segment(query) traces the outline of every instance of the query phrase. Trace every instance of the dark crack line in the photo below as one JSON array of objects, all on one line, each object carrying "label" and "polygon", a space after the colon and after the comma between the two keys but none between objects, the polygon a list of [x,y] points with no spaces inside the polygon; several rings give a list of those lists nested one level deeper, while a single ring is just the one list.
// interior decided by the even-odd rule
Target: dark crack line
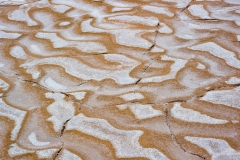
[{"label": "dark crack line", "polygon": [[187,102],[187,100],[173,100],[168,102],[167,102],[164,104],[169,104],[179,102]]},{"label": "dark crack line", "polygon": [[232,84],[219,86],[218,86],[207,90],[207,92],[220,89],[223,88],[231,88],[240,86],[240,83],[236,84]]},{"label": "dark crack line", "polygon": [[181,12],[183,12],[191,6],[189,3],[186,7],[181,10]]},{"label": "dark crack line", "polygon": [[114,105],[119,105],[132,104],[137,104],[150,105],[154,105],[156,103],[150,102],[144,103],[137,101],[135,101],[133,102],[120,103]]},{"label": "dark crack line", "polygon": [[143,78],[139,78],[135,83],[137,85],[142,79]]},{"label": "dark crack line", "polygon": [[36,84],[36,85],[41,87],[47,90],[49,90],[49,89],[35,81],[31,80],[22,80],[22,81],[31,83]]},{"label": "dark crack line", "polygon": [[60,133],[60,137],[62,137],[66,128],[67,123],[71,120],[72,117],[70,118],[63,123],[63,126]]},{"label": "dark crack line", "polygon": [[165,108],[165,119],[166,125],[167,125],[172,139],[174,143],[178,146],[179,146],[180,149],[187,153],[198,157],[204,160],[206,159],[206,158],[198,154],[192,153],[185,150],[187,149],[184,149],[182,145],[178,142],[172,130],[171,129],[171,125],[169,123],[169,114],[167,108]]},{"label": "dark crack line", "polygon": [[54,155],[53,160],[57,160],[56,159],[60,154],[63,148],[63,145],[57,152],[55,156]]},{"label": "dark crack line", "polygon": [[83,82],[75,86],[80,86],[87,83],[87,81],[86,81],[84,82]]},{"label": "dark crack line", "polygon": [[151,59],[151,61],[149,65],[144,69],[143,74],[144,74],[155,61],[154,59]]},{"label": "dark crack line", "polygon": [[147,54],[149,52],[155,47],[156,43],[156,39],[158,35],[159,31],[158,31],[160,24],[158,23],[156,27],[155,35],[154,38],[153,43],[147,50],[143,55]]},{"label": "dark crack line", "polygon": [[198,18],[200,19],[193,19],[195,20],[208,21],[218,21],[220,19],[208,18],[210,19],[206,18],[204,19]]}]

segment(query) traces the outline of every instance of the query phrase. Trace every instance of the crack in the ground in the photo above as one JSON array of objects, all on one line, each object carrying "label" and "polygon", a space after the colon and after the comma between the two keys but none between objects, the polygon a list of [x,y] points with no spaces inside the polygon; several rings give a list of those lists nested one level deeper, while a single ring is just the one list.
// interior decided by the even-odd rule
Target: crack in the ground
[{"label": "crack in the ground", "polygon": [[191,6],[189,3],[188,5],[181,10],[181,12],[183,12]]},{"label": "crack in the ground", "polygon": [[80,86],[88,82],[86,81],[83,82],[75,86]]},{"label": "crack in the ground", "polygon": [[142,78],[139,78],[135,83],[136,85],[140,82]]},{"label": "crack in the ground", "polygon": [[171,125],[169,123],[169,114],[167,108],[164,109],[165,115],[165,121],[170,133],[172,139],[175,144],[182,150],[187,153],[198,157],[204,160],[206,159],[206,158],[198,154],[187,151],[177,140],[172,130],[171,129]]},{"label": "crack in the ground", "polygon": [[160,24],[159,22],[156,26],[155,35],[153,41],[153,43],[147,50],[143,55],[147,54],[149,52],[153,49],[156,44],[156,39],[158,35],[159,31],[158,32]]},{"label": "crack in the ground", "polygon": [[204,19],[200,18],[198,19],[193,19],[195,20],[208,21],[216,21],[220,19],[210,18],[202,18]]},{"label": "crack in the ground", "polygon": [[181,12],[183,12],[187,9],[192,5],[191,3],[195,1],[193,0],[191,0],[187,5],[187,6],[182,9]]},{"label": "crack in the ground", "polygon": [[169,104],[179,102],[187,102],[187,100],[171,100],[173,101],[169,101],[164,104]]},{"label": "crack in the ground", "polygon": [[[63,148],[63,146],[56,152],[56,154],[53,158],[53,160],[56,160],[58,156],[59,156]],[[63,145],[65,144],[61,144]]]},{"label": "crack in the ground", "polygon": [[72,116],[71,118],[67,119],[63,124],[62,128],[60,132],[60,137],[62,137],[66,128],[67,123],[71,120]]},{"label": "crack in the ground", "polygon": [[235,84],[223,85],[222,85],[212,88],[208,89],[207,92],[220,89],[223,88],[231,88],[240,86],[240,83]]},{"label": "crack in the ground", "polygon": [[32,83],[45,89],[49,90],[49,89],[35,81],[31,80],[23,80],[21,81]]},{"label": "crack in the ground", "polygon": [[133,102],[120,103],[114,104],[117,105],[132,104],[138,104],[149,105],[153,105],[157,103],[150,102],[144,103],[137,101],[135,101]]}]

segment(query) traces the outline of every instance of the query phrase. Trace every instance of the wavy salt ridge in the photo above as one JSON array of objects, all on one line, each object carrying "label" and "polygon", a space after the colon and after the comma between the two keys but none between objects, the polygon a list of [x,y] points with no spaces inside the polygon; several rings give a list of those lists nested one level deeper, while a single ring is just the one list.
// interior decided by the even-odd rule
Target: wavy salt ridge
[{"label": "wavy salt ridge", "polygon": [[204,114],[202,114],[199,112],[192,110],[193,109],[184,108],[179,104],[181,103],[175,103],[173,108],[171,110],[171,114],[174,118],[188,122],[207,123],[205,124],[224,124],[229,122],[226,120],[224,120],[213,118]]},{"label": "wavy salt ridge", "polygon": [[146,48],[147,49],[152,46],[152,43],[141,37],[141,34],[148,32],[155,32],[155,30],[147,30],[133,29],[129,29],[125,28],[125,29],[120,28],[116,29],[106,30],[94,27],[91,25],[92,19],[88,19],[90,20],[83,21],[81,24],[81,28],[83,32],[90,33],[110,33],[115,35],[116,37],[116,42],[121,45],[127,46],[134,47]]},{"label": "wavy salt ridge", "polygon": [[5,32],[0,30],[0,39],[14,39],[19,38],[22,34],[17,33]]},{"label": "wavy salt ridge", "polygon": [[211,156],[212,154],[212,160],[228,159],[229,160],[238,160],[240,156],[240,152],[238,152],[229,146],[229,145],[226,141],[219,139],[212,138],[208,138],[194,137],[187,136],[183,138],[192,143],[197,145],[202,148],[204,148]]},{"label": "wavy salt ridge", "polygon": [[56,33],[48,33],[40,32],[36,34],[37,39],[38,38],[49,39],[52,43],[55,48],[73,47],[79,49],[80,51],[87,52],[93,52],[102,53],[107,51],[107,49],[101,43],[97,42],[90,42],[72,41],[67,41],[59,37],[58,37]]},{"label": "wavy salt ridge", "polygon": [[46,93],[46,97],[49,98],[56,100],[46,108],[48,109],[47,110],[52,116],[47,119],[49,121],[53,123],[53,127],[56,132],[59,132],[62,128],[63,124],[69,119],[74,116],[75,111],[75,107],[73,106],[73,102],[68,102],[64,100],[65,95],[64,95],[60,93]]},{"label": "wavy salt ridge", "polygon": [[240,84],[240,78],[235,77],[231,77],[228,81],[224,81],[228,84]]},{"label": "wavy salt ridge", "polygon": [[10,55],[16,58],[23,59],[27,58],[25,57],[27,56],[25,52],[21,46],[15,46],[13,47],[12,47],[10,51]]},{"label": "wavy salt ridge", "polygon": [[35,132],[32,132],[28,137],[29,141],[34,145],[40,147],[41,146],[45,146],[50,144],[50,142],[44,142],[38,141],[36,136]]},{"label": "wavy salt ridge", "polygon": [[47,86],[47,88],[53,89],[56,90],[63,90],[67,89],[67,87],[57,82],[51,78],[49,77],[47,77],[44,81]]},{"label": "wavy salt ridge", "polygon": [[134,23],[141,24],[149,26],[156,26],[158,23],[159,22],[157,18],[153,17],[148,17],[132,16],[126,15],[123,15],[119,16],[109,17],[108,20],[118,21],[123,22]]},{"label": "wavy salt ridge", "polygon": [[236,57],[235,53],[225,49],[220,46],[214,42],[209,42],[205,43],[189,47],[190,49],[195,50],[206,51],[217,57],[225,60],[227,64],[233,67],[240,69],[240,60],[236,58]]},{"label": "wavy salt ridge", "polygon": [[122,65],[115,69],[118,69],[114,71],[111,71],[92,68],[75,59],[71,58],[57,57],[59,58],[46,58],[37,60],[23,64],[20,66],[22,67],[30,69],[32,67],[45,64],[53,64],[61,66],[65,68],[66,72],[76,77],[81,78],[85,80],[91,80],[91,79],[99,81],[109,78],[114,79],[117,83],[122,84],[129,84],[134,83],[138,80],[136,78],[132,78],[129,76],[129,72],[139,64],[138,62],[132,59],[125,57],[127,56],[112,54],[108,54],[110,55],[104,55],[107,60],[118,61]]},{"label": "wavy salt ridge", "polygon": [[139,99],[143,99],[144,97],[141,93],[137,93],[133,92],[135,93],[129,93],[119,96],[120,97],[124,99],[125,101],[129,101]]},{"label": "wavy salt ridge", "polygon": [[20,156],[26,154],[31,153],[35,153],[35,151],[38,156],[38,158],[42,159],[45,158],[52,158],[54,153],[58,151],[60,149],[48,149],[40,150],[34,151],[36,150],[30,150],[24,149],[19,146],[16,144],[11,144],[9,149],[8,152],[9,156],[12,157]]},{"label": "wavy salt ridge", "polygon": [[[9,84],[4,81],[5,80],[0,79],[0,88],[5,91],[8,90],[9,86],[10,88]],[[0,95],[1,97],[1,93]]]},{"label": "wavy salt ridge", "polygon": [[173,30],[168,26],[164,23],[160,23],[161,28],[158,30],[160,34],[161,33],[169,34],[173,32]]},{"label": "wavy salt ridge", "polygon": [[174,15],[174,13],[170,12],[168,9],[168,8],[159,7],[146,5],[144,6],[142,6],[141,9],[145,10],[159,14],[163,14],[168,16],[169,17],[173,17]]},{"label": "wavy salt ridge", "polygon": [[15,121],[15,125],[11,132],[11,140],[15,140],[17,137],[18,133],[22,126],[22,123],[26,114],[26,111],[23,111],[12,107],[6,104],[2,99],[1,97],[0,100],[0,116],[3,116]]},{"label": "wavy salt ridge", "polygon": [[240,109],[240,87],[238,87],[231,90],[218,90],[206,92],[208,93],[202,97],[201,100],[207,101],[216,104],[221,104],[236,108]]},{"label": "wavy salt ridge", "polygon": [[36,151],[36,153],[38,156],[38,158],[42,159],[46,158],[50,158],[49,159],[53,157],[53,154],[57,152],[59,149],[45,149],[47,150],[42,150]]},{"label": "wavy salt ridge", "polygon": [[16,144],[11,144],[9,149],[8,152],[9,156],[12,157],[13,157],[29,153],[32,153],[36,152],[32,150],[27,150],[20,147]]},{"label": "wavy salt ridge", "polygon": [[169,74],[163,76],[159,76],[144,78],[143,77],[141,81],[142,83],[153,82],[161,82],[167,80],[176,78],[176,75],[178,71],[184,67],[187,62],[187,60],[178,59],[166,56],[165,54],[161,59],[167,61],[169,60],[172,61],[176,62],[172,65],[171,66],[171,70]]},{"label": "wavy salt ridge", "polygon": [[151,105],[135,104],[123,104],[121,105],[120,105],[115,106],[121,110],[123,110],[127,108],[131,108],[130,109],[135,116],[135,118],[140,119],[146,119],[156,117],[164,114],[162,113],[164,112],[154,109],[153,109]]},{"label": "wavy salt ridge", "polygon": [[203,5],[190,5],[192,6],[188,7],[188,9],[193,16],[195,16],[199,17],[203,19],[210,19],[211,17],[209,15],[208,11],[204,9]]},{"label": "wavy salt ridge", "polygon": [[26,22],[28,25],[29,26],[34,26],[38,25],[36,21],[32,20],[27,13],[28,12],[23,10],[19,9],[21,10],[16,10],[8,14],[8,19],[16,21]]},{"label": "wavy salt ridge", "polygon": [[176,7],[179,8],[183,8],[187,6],[191,0],[162,0],[165,2],[172,2],[176,3]]},{"label": "wavy salt ridge", "polygon": [[68,123],[66,127],[67,130],[77,130],[84,133],[98,138],[102,140],[106,140],[111,142],[116,151],[116,156],[119,158],[124,158],[145,157],[154,160],[160,160],[158,159],[164,160],[168,159],[168,158],[156,149],[152,148],[142,148],[139,143],[138,141],[143,132],[139,130],[126,130],[128,131],[117,129],[110,125],[106,120],[97,118],[93,118],[87,117],[82,114],[79,114],[71,119]]}]

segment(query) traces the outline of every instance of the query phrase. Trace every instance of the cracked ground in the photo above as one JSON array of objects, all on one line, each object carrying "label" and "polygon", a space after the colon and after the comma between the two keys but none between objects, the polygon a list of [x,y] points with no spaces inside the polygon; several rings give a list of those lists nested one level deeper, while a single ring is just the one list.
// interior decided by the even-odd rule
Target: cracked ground
[{"label": "cracked ground", "polygon": [[220,160],[240,160],[240,27],[240,0],[99,0],[0,0],[0,156],[0,160],[118,160]]}]

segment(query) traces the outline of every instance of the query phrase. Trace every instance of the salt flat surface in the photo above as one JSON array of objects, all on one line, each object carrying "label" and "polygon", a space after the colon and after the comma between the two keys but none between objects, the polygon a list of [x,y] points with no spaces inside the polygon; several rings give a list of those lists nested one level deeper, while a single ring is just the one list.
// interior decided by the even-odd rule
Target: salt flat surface
[{"label": "salt flat surface", "polygon": [[236,0],[142,0],[135,1],[125,0],[49,0],[0,0],[0,153],[0,159],[6,160],[15,159],[33,160],[40,159],[67,160],[106,160],[139,159],[163,160],[167,159],[176,160],[239,160],[240,134],[239,128],[240,116],[240,76],[240,51],[239,47],[240,35],[239,29],[240,23],[240,2]]}]

